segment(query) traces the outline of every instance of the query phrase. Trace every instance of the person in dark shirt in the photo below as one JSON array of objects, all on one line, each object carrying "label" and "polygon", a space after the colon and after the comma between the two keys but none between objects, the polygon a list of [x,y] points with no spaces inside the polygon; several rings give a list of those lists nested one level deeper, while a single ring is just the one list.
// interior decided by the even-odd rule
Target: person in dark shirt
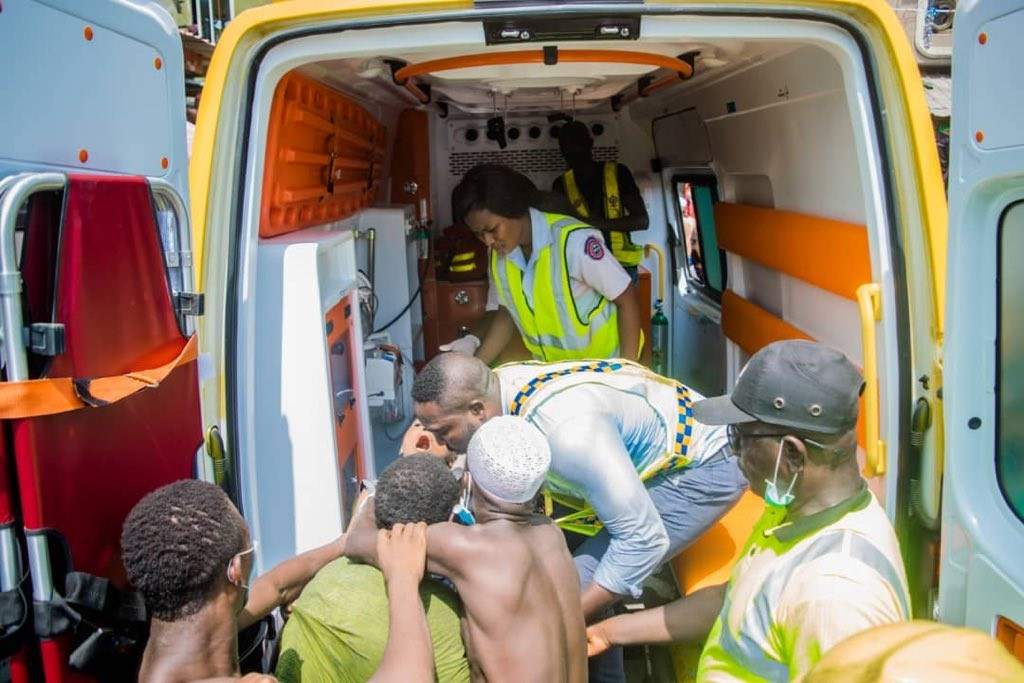
[{"label": "person in dark shirt", "polygon": [[634,283],[638,279],[637,268],[643,258],[643,246],[633,243],[630,233],[648,229],[648,214],[640,192],[630,171],[626,166],[612,162],[597,162],[592,157],[593,139],[585,123],[572,121],[562,126],[559,135],[559,143],[562,154],[569,168],[553,182],[553,191],[567,198],[574,212],[602,231],[606,243],[616,258],[628,272]]}]

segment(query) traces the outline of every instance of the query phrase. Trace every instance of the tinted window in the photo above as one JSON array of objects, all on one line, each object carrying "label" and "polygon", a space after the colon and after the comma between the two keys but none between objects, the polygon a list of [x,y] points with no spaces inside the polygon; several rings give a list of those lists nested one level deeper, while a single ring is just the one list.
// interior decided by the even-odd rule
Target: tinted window
[{"label": "tinted window", "polygon": [[1004,212],[1000,227],[999,271],[998,376],[998,422],[996,452],[996,463],[1000,486],[1007,501],[1019,517],[1024,521],[1024,413],[1024,289],[1024,268],[1020,268],[1020,259],[1024,251],[1024,202],[1017,202]]},{"label": "tinted window", "polygon": [[684,270],[687,281],[694,288],[704,290],[709,293],[720,294],[725,283],[724,258],[718,248],[714,224],[714,204],[717,200],[714,178],[705,177],[693,178],[676,177],[674,181],[675,193],[675,205],[679,230],[677,235],[681,243],[684,256]]}]

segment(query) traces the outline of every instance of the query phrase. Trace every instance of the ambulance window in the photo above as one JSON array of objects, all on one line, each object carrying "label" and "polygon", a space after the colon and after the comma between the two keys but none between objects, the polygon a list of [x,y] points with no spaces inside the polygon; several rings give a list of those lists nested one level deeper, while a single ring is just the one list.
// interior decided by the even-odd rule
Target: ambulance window
[{"label": "ambulance window", "polygon": [[[713,176],[676,176],[673,180],[675,191],[675,205],[677,225],[676,236],[682,246],[682,253],[684,258],[683,269],[687,282],[692,288],[703,291],[717,299],[724,287],[725,275],[725,265],[724,256],[718,248],[715,232],[713,207],[717,199],[717,189]],[[708,258],[707,254],[714,254],[714,258]]]},{"label": "ambulance window", "polygon": [[1019,267],[1020,256],[1024,251],[1024,202],[1019,202],[1007,208],[1001,217],[1000,232],[998,287],[998,361],[997,378],[998,414],[996,444],[996,465],[1000,487],[1007,501],[1018,517],[1024,520],[1024,420],[1019,418],[1024,412],[1024,307],[1020,304],[1024,295],[1024,270]]}]

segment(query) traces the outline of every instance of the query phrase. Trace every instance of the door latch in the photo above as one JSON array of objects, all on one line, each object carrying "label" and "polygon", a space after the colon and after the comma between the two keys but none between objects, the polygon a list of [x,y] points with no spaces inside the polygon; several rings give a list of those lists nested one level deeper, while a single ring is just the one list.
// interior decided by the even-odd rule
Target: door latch
[{"label": "door latch", "polygon": [[186,292],[179,292],[175,294],[175,309],[180,315],[201,316],[204,314],[205,302],[204,294],[200,293]]},{"label": "door latch", "polygon": [[53,357],[64,353],[66,348],[65,325],[55,323],[35,323],[23,328],[23,339],[26,349],[34,354]]}]

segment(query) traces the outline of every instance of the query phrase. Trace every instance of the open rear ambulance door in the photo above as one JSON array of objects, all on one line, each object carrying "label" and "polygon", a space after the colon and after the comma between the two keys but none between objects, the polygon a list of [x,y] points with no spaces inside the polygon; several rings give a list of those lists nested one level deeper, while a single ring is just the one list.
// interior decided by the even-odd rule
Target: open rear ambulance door
[{"label": "open rear ambulance door", "polygon": [[1018,0],[987,0],[957,8],[953,57],[953,128],[951,138],[948,297],[944,388],[946,444],[938,616],[944,621],[977,627],[996,636],[1024,661],[1024,307],[1024,127],[1020,124],[1024,106],[1023,49],[1024,9]]},{"label": "open rear ambulance door", "polygon": [[87,4],[74,0],[26,0],[4,4],[0,16],[0,63],[5,64],[5,103],[0,115],[0,221],[0,294],[4,364],[0,393],[0,629],[5,665],[14,681],[133,680],[146,633],[146,610],[126,582],[119,541],[124,517],[143,495],[171,481],[200,476],[208,469],[203,451],[195,327],[202,300],[193,290],[187,205],[183,57],[176,25],[158,4],[117,0]]}]

